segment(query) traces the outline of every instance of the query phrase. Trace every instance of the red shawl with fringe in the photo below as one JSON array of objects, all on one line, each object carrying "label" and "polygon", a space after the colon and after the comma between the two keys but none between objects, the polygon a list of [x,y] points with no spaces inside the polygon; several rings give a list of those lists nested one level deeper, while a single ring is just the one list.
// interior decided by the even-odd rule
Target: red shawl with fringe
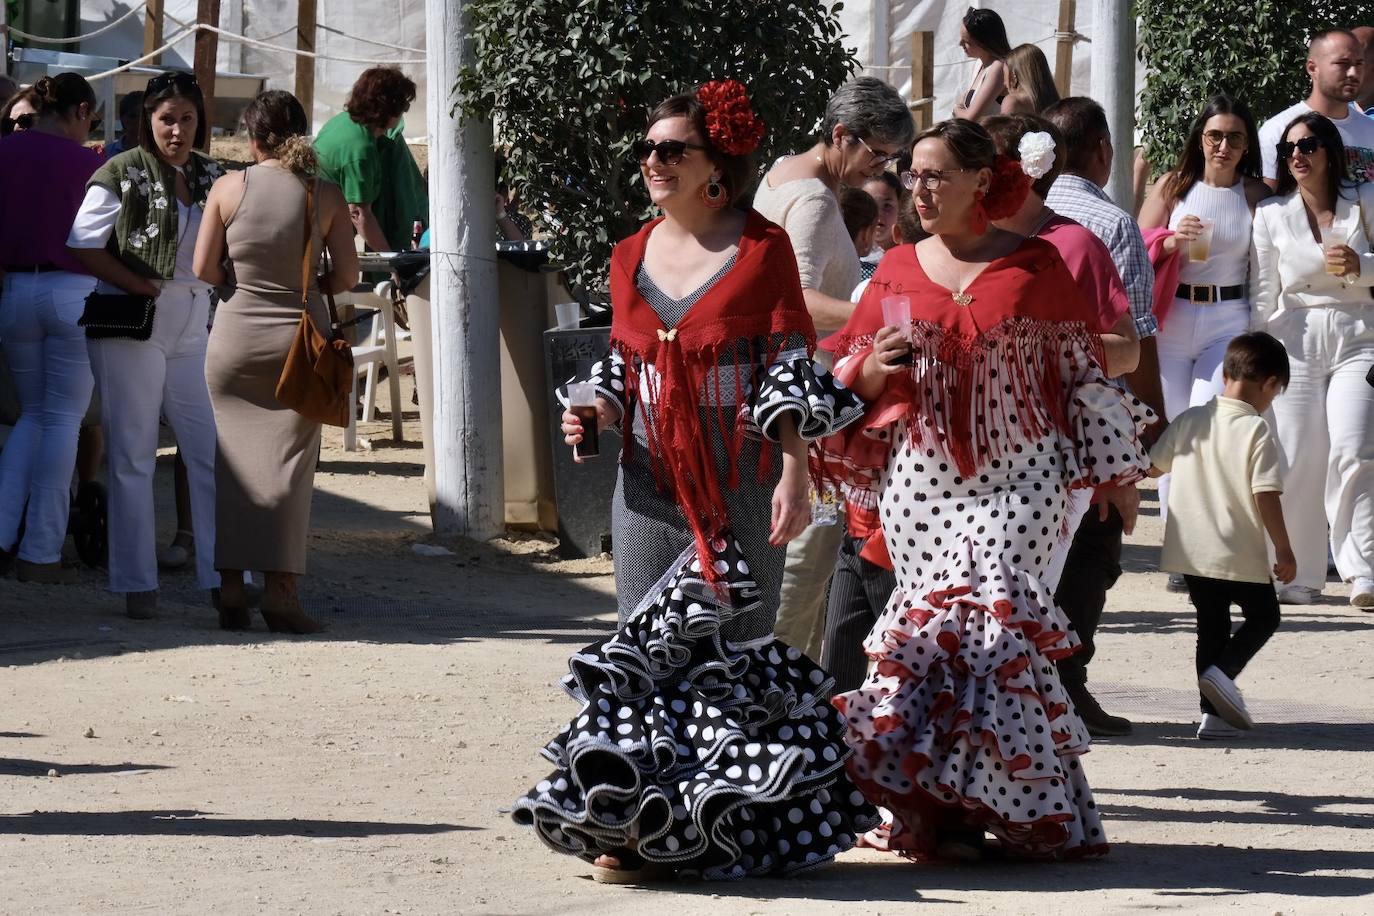
[{"label": "red shawl with fringe", "polygon": [[[1078,345],[1103,360],[1096,309],[1086,301],[1054,245],[1041,239],[1028,238],[1012,253],[988,265],[963,292],[972,297],[965,306],[925,274],[912,244],[892,249],[884,257],[847,325],[822,343],[837,356],[836,378],[848,385],[855,380],[872,346],[873,335],[884,325],[880,300],[890,295],[910,296],[916,351],[915,367],[911,373],[891,376],[880,397],[869,405],[865,420],[826,440],[827,470],[869,487],[885,465],[890,443],[864,434],[906,418],[912,444],[929,445],[948,455],[962,476],[974,476],[983,465],[1055,430],[1073,436],[1067,413],[1069,379],[1063,376],[1062,350]],[[881,538],[869,537],[862,556],[890,568]],[[863,514],[876,519],[876,504]]]},{"label": "red shawl with fringe", "polygon": [[[674,328],[667,328],[638,290],[635,281],[650,234],[662,219],[652,221],[615,247],[610,274],[613,315],[611,344],[625,360],[627,397],[636,399],[645,426],[652,467],[662,490],[676,501],[693,533],[706,578],[717,581],[708,542],[731,526],[722,491],[738,484],[738,460],[746,429],[739,407],[718,406],[703,428],[698,394],[709,379],[711,390],[719,390],[721,360],[729,355],[736,365],[736,406],[745,403],[744,380],[753,366],[772,364],[787,336],[803,335],[809,353],[815,349],[815,330],[804,302],[795,256],[786,232],[751,209],[747,215],[733,267],[696,301]],[[729,460],[726,481],[719,480],[711,442],[717,437],[726,444]],[[644,366],[656,370],[647,378],[651,413],[639,396]],[[767,476],[772,450],[765,448],[758,475]],[[634,436],[624,436],[625,459],[630,457]]]}]

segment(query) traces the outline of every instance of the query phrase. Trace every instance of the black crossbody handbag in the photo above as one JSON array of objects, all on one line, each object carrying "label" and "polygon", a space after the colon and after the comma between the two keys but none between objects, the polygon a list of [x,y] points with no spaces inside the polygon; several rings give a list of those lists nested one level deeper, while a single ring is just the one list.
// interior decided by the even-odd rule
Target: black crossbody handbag
[{"label": "black crossbody handbag", "polygon": [[84,329],[87,339],[100,339],[121,338],[147,342],[151,335],[155,311],[156,298],[126,293],[110,293],[92,292],[86,299],[83,313],[77,324]]}]

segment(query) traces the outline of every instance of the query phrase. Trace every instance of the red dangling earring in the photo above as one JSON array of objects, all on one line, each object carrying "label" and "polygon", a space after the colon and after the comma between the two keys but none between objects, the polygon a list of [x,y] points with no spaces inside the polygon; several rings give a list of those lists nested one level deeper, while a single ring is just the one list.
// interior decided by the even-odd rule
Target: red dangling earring
[{"label": "red dangling earring", "polygon": [[987,231],[989,223],[986,209],[983,202],[986,192],[974,191],[974,197],[975,201],[970,213],[970,230],[976,235],[982,235]]},{"label": "red dangling earring", "polygon": [[715,209],[723,208],[728,202],[728,196],[717,178],[712,178],[702,188],[700,192],[701,199],[708,208]]}]

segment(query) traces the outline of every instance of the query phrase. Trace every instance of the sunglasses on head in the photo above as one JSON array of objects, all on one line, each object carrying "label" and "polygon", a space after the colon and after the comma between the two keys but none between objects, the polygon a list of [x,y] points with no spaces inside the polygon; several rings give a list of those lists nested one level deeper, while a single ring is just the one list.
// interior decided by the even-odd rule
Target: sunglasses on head
[{"label": "sunglasses on head", "polygon": [[1308,136],[1295,141],[1281,141],[1277,147],[1280,158],[1285,159],[1290,158],[1295,150],[1309,156],[1313,154],[1319,149],[1323,148],[1323,143],[1318,137]]},{"label": "sunglasses on head", "polygon": [[199,90],[198,82],[193,74],[180,71],[166,71],[149,79],[144,93],[150,95],[160,92],[174,85],[178,90]]},{"label": "sunglasses on head", "polygon": [[655,142],[646,139],[642,139],[635,142],[631,148],[633,157],[642,164],[647,162],[651,155],[657,153],[659,161],[665,165],[674,166],[680,164],[687,149],[706,150],[706,146],[675,140],[667,140]]},{"label": "sunglasses on head", "polygon": [[4,118],[4,125],[6,132],[11,132],[17,130],[28,130],[32,128],[35,118],[34,114],[21,114],[14,118],[8,117]]}]

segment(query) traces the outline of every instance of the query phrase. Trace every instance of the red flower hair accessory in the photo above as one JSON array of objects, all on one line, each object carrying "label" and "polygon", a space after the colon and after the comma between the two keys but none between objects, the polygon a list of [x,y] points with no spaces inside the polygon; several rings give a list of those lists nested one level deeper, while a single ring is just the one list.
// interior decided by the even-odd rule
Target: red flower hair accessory
[{"label": "red flower hair accessory", "polygon": [[1015,214],[1023,204],[1029,192],[1032,182],[1029,176],[1022,170],[1020,162],[999,153],[994,159],[991,183],[984,199],[983,204],[989,219],[994,221],[1007,218]]},{"label": "red flower hair accessory", "polygon": [[706,112],[706,124],[711,144],[723,154],[734,156],[748,155],[756,149],[764,135],[765,125],[754,113],[744,85],[736,80],[718,80],[708,82],[699,88],[696,95]]}]

